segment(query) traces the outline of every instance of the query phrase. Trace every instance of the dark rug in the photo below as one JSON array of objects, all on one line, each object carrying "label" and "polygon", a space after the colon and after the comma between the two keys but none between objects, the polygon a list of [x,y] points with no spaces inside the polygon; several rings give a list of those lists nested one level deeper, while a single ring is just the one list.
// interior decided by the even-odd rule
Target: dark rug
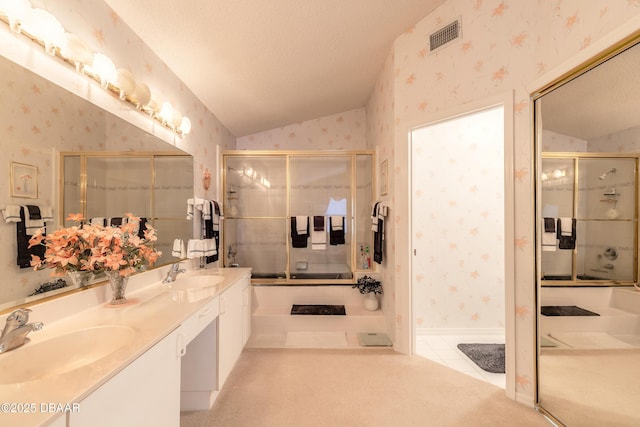
[{"label": "dark rug", "polygon": [[505,373],[505,344],[470,343],[457,344],[457,347],[467,356],[483,370],[493,373]]},{"label": "dark rug", "polygon": [[344,305],[299,305],[293,304],[291,311],[291,315],[346,315],[346,313]]},{"label": "dark rug", "polygon": [[599,316],[599,314],[576,306],[541,306],[541,314],[547,316]]}]

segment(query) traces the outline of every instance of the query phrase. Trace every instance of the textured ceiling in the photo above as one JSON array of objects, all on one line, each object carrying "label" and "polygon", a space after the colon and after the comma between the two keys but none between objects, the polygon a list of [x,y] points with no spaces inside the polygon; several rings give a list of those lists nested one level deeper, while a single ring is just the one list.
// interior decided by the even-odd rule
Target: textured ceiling
[{"label": "textured ceiling", "polygon": [[446,0],[135,0],[105,0],[112,8],[179,77],[234,135],[242,136],[302,121],[364,107],[395,39]]},{"label": "textured ceiling", "polygon": [[587,140],[614,133],[640,125],[640,80],[637,76],[640,65],[640,46],[636,45],[586,73],[546,95],[542,99],[542,121],[544,129]]}]

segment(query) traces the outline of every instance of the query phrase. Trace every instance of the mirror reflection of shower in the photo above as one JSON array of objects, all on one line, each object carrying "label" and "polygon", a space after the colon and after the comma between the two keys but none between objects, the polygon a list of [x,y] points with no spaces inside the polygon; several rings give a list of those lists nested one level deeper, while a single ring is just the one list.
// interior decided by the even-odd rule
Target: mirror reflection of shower
[{"label": "mirror reflection of shower", "polygon": [[604,173],[597,178],[600,180],[605,180],[608,175],[616,172],[616,168],[611,168],[610,170]]}]

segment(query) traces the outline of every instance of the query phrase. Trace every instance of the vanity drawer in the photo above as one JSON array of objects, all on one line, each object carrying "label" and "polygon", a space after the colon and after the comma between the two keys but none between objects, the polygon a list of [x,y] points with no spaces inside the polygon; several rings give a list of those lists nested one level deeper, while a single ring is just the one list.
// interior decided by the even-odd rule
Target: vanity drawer
[{"label": "vanity drawer", "polygon": [[219,316],[219,298],[216,297],[183,322],[180,328],[180,333],[185,337],[185,346],[192,340],[207,326]]}]

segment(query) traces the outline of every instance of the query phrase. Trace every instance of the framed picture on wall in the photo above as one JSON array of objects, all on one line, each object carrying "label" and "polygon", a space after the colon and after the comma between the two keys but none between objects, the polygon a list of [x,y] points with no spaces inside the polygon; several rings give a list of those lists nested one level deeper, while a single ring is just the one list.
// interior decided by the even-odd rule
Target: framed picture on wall
[{"label": "framed picture on wall", "polygon": [[11,162],[10,167],[10,196],[18,198],[30,198],[34,199],[38,197],[38,185],[37,168],[36,166],[15,162]]},{"label": "framed picture on wall", "polygon": [[379,181],[380,189],[380,195],[383,196],[388,194],[388,160],[384,160],[380,165]]}]

